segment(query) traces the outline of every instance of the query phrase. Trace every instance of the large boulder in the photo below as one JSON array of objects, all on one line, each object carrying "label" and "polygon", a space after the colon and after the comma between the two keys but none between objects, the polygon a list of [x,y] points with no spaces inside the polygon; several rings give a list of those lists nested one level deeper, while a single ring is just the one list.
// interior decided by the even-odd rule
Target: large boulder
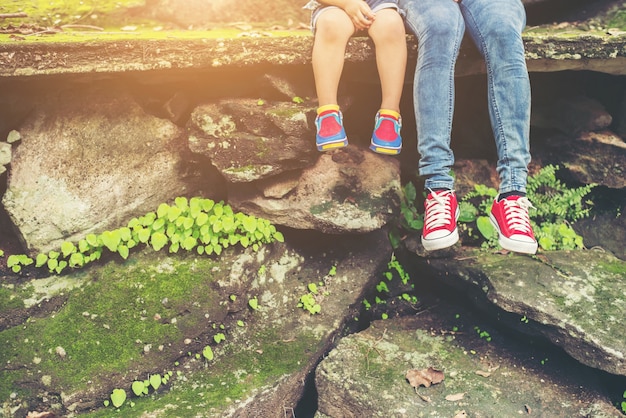
[{"label": "large boulder", "polygon": [[595,184],[608,187],[612,189],[622,189],[626,187],[626,177],[623,172],[626,165],[626,142],[610,131],[605,130],[597,132],[588,131],[575,135],[556,134],[538,135],[532,150],[534,160],[536,164],[543,165],[553,164],[564,168],[564,172],[568,179],[581,184]]},{"label": "large boulder", "polygon": [[243,212],[268,219],[273,223],[299,229],[312,229],[331,234],[344,233],[360,233],[373,231],[382,227],[398,212],[401,190],[399,162],[391,157],[378,155],[368,150],[351,145],[344,149],[321,155],[315,165],[300,172],[292,172],[260,182],[233,185],[229,190],[229,201],[233,207]]},{"label": "large boulder", "polygon": [[[431,306],[417,315],[374,322],[367,330],[346,337],[322,360],[315,373],[315,382],[319,400],[316,418],[401,417],[513,417],[517,416],[618,418],[620,414],[611,404],[611,400],[601,394],[602,382],[579,373],[564,362],[558,365],[541,365],[539,361],[519,356],[514,345],[495,344],[482,337],[467,322],[467,328],[462,326],[463,319],[454,319],[456,315],[465,318],[464,310],[445,304]],[[551,371],[559,368],[559,384],[555,381]],[[495,339],[500,337],[494,330],[486,334]],[[576,385],[585,381],[585,390]]]},{"label": "large boulder", "polygon": [[44,96],[20,128],[21,140],[14,150],[3,204],[28,250],[42,252],[58,248],[63,240],[77,241],[87,234],[120,227],[132,217],[154,210],[159,204],[180,195],[197,194],[204,188],[199,169],[189,162],[182,129],[170,122],[147,114],[126,91],[105,86],[94,88],[55,90]]},{"label": "large boulder", "polygon": [[[626,270],[626,262],[602,251],[554,251],[543,253],[534,260],[524,256],[481,253],[461,249],[458,253],[452,253],[457,261],[451,262],[449,258],[432,258],[427,261],[437,280],[462,291],[479,308],[495,314],[506,324],[521,333],[532,335],[542,335],[581,363],[617,375],[626,376],[626,329],[623,325],[623,319],[626,315],[626,284],[622,279]],[[419,253],[419,243],[410,247]]]},{"label": "large boulder", "polygon": [[318,156],[313,142],[314,132],[309,127],[316,110],[310,105],[297,104],[293,102],[268,102],[249,99],[226,99],[215,102],[199,105],[193,111],[187,125],[189,136],[189,147],[192,152],[207,157],[226,179],[231,182],[248,182],[277,175],[283,172],[312,166]]}]

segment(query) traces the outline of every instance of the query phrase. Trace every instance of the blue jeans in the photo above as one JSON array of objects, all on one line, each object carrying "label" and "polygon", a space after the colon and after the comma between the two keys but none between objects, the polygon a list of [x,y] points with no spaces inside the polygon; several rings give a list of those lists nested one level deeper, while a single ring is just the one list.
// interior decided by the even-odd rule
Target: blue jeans
[{"label": "blue jeans", "polygon": [[450,140],[454,108],[454,67],[466,28],[485,60],[488,82],[488,108],[498,156],[496,168],[500,179],[499,193],[514,191],[525,192],[530,158],[529,132],[531,99],[529,78],[527,70],[521,33],[525,26],[526,16],[521,0],[463,0],[459,3],[449,0],[399,0],[400,7],[406,14],[406,25],[418,38],[418,56],[414,82],[414,101],[420,159],[419,164],[419,174],[424,177],[426,188],[454,188],[454,180],[450,172],[454,162],[454,155],[450,147]]}]

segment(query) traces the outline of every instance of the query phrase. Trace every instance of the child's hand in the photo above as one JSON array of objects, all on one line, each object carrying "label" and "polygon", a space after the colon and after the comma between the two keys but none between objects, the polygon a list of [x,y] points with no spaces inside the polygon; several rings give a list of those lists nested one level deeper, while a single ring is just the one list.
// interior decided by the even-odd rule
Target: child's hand
[{"label": "child's hand", "polygon": [[349,1],[344,10],[348,16],[349,16],[357,30],[366,30],[370,27],[373,22],[375,18],[375,13],[373,13],[370,7],[364,1],[360,0]]}]

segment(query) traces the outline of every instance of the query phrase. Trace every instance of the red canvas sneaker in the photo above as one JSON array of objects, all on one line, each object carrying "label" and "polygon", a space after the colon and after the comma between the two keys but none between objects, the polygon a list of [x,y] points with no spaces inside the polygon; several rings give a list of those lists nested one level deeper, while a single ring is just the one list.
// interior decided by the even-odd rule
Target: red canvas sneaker
[{"label": "red canvas sneaker", "polygon": [[456,224],[459,214],[458,202],[454,191],[450,190],[444,190],[442,191],[431,191],[427,197],[425,204],[424,226],[422,233],[422,243],[425,249],[429,251],[437,250],[449,247],[455,244],[459,239],[458,229]]},{"label": "red canvas sneaker", "polygon": [[497,230],[499,235],[499,243],[503,249],[515,252],[530,254],[535,254],[538,247],[530,222],[528,211],[533,207],[531,203],[526,197],[516,196],[511,196],[498,201],[498,197],[494,202],[489,216],[492,223]]}]

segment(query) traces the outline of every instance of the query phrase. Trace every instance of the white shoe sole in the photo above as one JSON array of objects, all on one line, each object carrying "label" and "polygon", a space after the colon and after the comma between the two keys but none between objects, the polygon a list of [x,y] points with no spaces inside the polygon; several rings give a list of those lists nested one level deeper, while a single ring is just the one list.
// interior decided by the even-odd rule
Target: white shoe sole
[{"label": "white shoe sole", "polygon": [[498,233],[499,238],[498,241],[502,248],[509,251],[527,254],[536,254],[538,248],[538,244],[536,241],[532,242],[528,241],[523,241],[511,239],[506,237],[502,234],[498,225],[492,214],[489,214],[490,221]]},{"label": "white shoe sole", "polygon": [[421,242],[424,247],[428,251],[433,251],[447,248],[453,246],[459,239],[458,228],[455,228],[451,233],[445,236],[434,239],[428,240],[422,236]]}]

